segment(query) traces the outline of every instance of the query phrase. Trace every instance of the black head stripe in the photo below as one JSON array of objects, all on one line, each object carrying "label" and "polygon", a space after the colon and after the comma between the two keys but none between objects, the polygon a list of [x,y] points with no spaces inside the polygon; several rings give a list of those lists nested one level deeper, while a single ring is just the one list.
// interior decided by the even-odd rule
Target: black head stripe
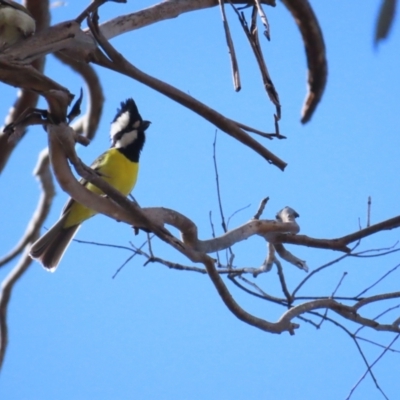
[{"label": "black head stripe", "polygon": [[111,125],[110,134],[112,144],[111,147],[115,147],[130,160],[134,162],[138,162],[141,150],[142,150],[145,140],[145,131],[148,127],[150,123],[149,121],[143,121],[139,113],[136,105],[133,99],[129,97],[126,101],[122,102]]},{"label": "black head stripe", "polygon": [[135,121],[139,120],[141,121],[142,119],[140,115],[137,107],[133,99],[129,97],[125,102],[121,102],[120,108],[117,110],[117,114],[112,122],[115,122],[123,113],[128,112],[129,112],[130,116],[130,121]]}]

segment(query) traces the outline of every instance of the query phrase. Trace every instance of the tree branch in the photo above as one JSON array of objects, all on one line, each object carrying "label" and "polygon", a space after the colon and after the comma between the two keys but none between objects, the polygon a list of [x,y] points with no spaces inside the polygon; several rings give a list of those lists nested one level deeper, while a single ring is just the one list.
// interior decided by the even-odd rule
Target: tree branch
[{"label": "tree branch", "polygon": [[4,266],[19,254],[28,244],[33,242],[38,236],[42,225],[49,213],[53,198],[55,194],[53,181],[49,163],[49,159],[47,149],[44,149],[39,155],[38,161],[34,171],[34,174],[38,179],[41,185],[42,193],[35,211],[28,225],[24,234],[18,243],[12,251],[0,260],[0,267]]}]

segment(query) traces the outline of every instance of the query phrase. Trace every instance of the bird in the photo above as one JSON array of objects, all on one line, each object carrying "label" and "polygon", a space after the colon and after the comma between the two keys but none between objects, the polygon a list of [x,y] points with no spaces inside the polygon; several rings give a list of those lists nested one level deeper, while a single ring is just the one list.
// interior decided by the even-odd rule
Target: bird
[{"label": "bird", "polygon": [[[92,163],[91,168],[103,179],[126,196],[132,191],[137,179],[139,167],[139,158],[145,142],[145,131],[150,126],[150,121],[143,120],[133,99],[129,98],[121,104],[111,125],[110,131],[111,147],[101,155]],[[41,263],[45,269],[51,272],[55,271],[65,252],[82,223],[96,214],[96,212],[70,198],[65,205],[58,221],[30,247],[30,256]],[[92,184],[82,179],[81,184],[94,193],[102,195],[102,191]]]},{"label": "bird", "polygon": [[28,10],[22,5],[11,0],[0,0],[0,50],[13,45],[22,39],[31,36],[36,31],[36,22]]}]

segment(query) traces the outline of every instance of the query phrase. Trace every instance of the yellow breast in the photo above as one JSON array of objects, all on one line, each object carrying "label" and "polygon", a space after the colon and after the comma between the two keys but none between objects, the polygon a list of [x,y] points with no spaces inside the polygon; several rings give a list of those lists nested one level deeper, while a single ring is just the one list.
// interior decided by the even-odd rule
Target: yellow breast
[{"label": "yellow breast", "polygon": [[[97,166],[95,161],[93,166],[103,179],[119,191],[126,196],[131,192],[136,182],[139,168],[139,164],[131,161],[115,148],[111,148],[100,157]],[[69,210],[64,226],[65,228],[79,224],[96,214],[96,212],[74,201]],[[92,184],[89,183],[85,186],[91,191],[98,194],[103,194],[103,192]]]}]

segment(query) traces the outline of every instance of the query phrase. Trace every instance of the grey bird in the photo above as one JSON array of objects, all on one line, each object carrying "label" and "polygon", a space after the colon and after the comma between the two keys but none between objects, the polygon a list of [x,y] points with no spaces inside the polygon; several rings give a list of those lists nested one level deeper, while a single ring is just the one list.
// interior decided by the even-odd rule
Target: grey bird
[{"label": "grey bird", "polygon": [[0,0],[0,51],[16,43],[21,40],[34,34],[36,27],[35,21],[27,9],[22,5],[11,0]]}]

